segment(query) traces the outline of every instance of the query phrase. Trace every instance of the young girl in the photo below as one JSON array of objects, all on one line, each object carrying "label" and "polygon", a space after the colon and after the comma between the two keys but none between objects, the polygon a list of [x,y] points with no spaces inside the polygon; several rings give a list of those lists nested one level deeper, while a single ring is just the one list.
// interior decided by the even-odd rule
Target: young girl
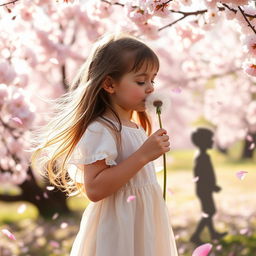
[{"label": "young girl", "polygon": [[71,256],[178,256],[175,241],[169,218],[169,214],[163,197],[161,188],[157,181],[154,165],[152,161],[170,150],[169,138],[165,129],[160,129],[151,135],[151,123],[145,109],[145,100],[154,90],[154,80],[159,68],[158,57],[150,48],[136,38],[122,34],[117,35],[106,35],[96,42],[92,52],[71,85],[68,93],[59,100],[55,114],[48,124],[40,130],[36,140],[40,145],[31,157],[32,167],[36,169],[44,169],[51,183],[61,188],[68,193],[83,192],[91,201],[84,212],[79,229],[71,250]]}]

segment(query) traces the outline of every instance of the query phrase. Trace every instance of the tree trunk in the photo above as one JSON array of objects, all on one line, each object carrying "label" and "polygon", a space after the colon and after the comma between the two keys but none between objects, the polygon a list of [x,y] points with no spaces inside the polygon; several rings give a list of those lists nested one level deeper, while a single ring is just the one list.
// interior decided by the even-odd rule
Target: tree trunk
[{"label": "tree trunk", "polygon": [[253,153],[255,149],[254,147],[254,149],[250,149],[250,145],[251,147],[252,143],[256,143],[256,133],[252,134],[247,134],[251,136],[253,140],[251,141],[250,141],[246,139],[245,140],[242,156],[242,159],[251,159],[253,157]]},{"label": "tree trunk", "polygon": [[22,201],[26,201],[31,203],[36,206],[42,218],[51,218],[54,213],[63,214],[67,214],[71,212],[67,206],[66,197],[64,193],[58,190],[56,192],[55,190],[49,191],[45,188],[41,188],[36,181],[30,166],[27,173],[28,178],[21,184],[19,186],[22,191],[20,195],[13,196],[7,195],[0,195],[0,200],[8,202]]}]

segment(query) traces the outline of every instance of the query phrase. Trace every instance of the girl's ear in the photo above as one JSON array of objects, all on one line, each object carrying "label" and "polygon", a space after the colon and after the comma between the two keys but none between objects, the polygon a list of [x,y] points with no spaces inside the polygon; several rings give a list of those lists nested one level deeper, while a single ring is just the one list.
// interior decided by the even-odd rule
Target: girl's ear
[{"label": "girl's ear", "polygon": [[115,92],[114,82],[113,78],[109,77],[111,76],[105,76],[107,77],[103,80],[102,84],[102,88],[109,93],[112,94]]}]

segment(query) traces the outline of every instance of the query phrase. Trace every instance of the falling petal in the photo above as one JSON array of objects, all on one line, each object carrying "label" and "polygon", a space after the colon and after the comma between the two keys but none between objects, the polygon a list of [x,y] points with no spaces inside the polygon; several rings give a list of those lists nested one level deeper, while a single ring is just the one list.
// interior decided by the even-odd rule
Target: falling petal
[{"label": "falling petal", "polygon": [[35,196],[36,200],[40,200],[40,196],[37,195]]},{"label": "falling petal", "polygon": [[243,228],[245,229],[241,229],[239,233],[242,235],[244,235],[249,231],[248,228]]},{"label": "falling petal", "polygon": [[46,189],[50,191],[54,190],[54,186],[47,186]]},{"label": "falling petal", "polygon": [[27,207],[26,204],[21,204],[23,205],[20,205],[17,211],[20,215],[21,214],[25,211]]},{"label": "falling petal", "polygon": [[251,142],[253,141],[253,137],[251,135],[247,135],[246,137],[246,141],[247,139],[250,143]]},{"label": "falling petal", "polygon": [[58,65],[59,63],[59,61],[55,58],[50,58],[49,61],[54,64]]},{"label": "falling petal", "polygon": [[48,197],[48,195],[45,191],[43,194],[43,197],[47,199]]},{"label": "falling petal", "polygon": [[170,189],[172,188],[167,188],[167,190],[171,196],[172,195],[175,193]]},{"label": "falling petal", "polygon": [[59,243],[53,240],[49,241],[49,242],[52,247],[59,248]]},{"label": "falling petal", "polygon": [[54,220],[58,218],[59,214],[57,213],[55,213],[52,218]]},{"label": "falling petal", "polygon": [[23,123],[21,119],[17,117],[13,117],[12,119],[11,117],[11,120],[20,125],[23,125]]},{"label": "falling petal", "polygon": [[195,183],[199,180],[199,176],[197,176],[192,179],[194,183],[195,181]]},{"label": "falling petal", "polygon": [[202,213],[202,217],[204,218],[208,218],[209,216],[207,213],[203,212]]},{"label": "falling petal", "polygon": [[205,244],[204,244],[198,247],[193,251],[192,256],[207,256],[212,248],[212,244],[208,243],[207,243]]},{"label": "falling petal", "polygon": [[137,197],[133,195],[132,195],[127,198],[127,202],[129,202],[135,199]]},{"label": "falling petal", "polygon": [[180,237],[180,235],[178,234],[176,235],[175,236],[175,240],[178,240]]},{"label": "falling petal", "polygon": [[236,173],[237,178],[240,178],[238,179],[243,180],[245,176],[246,173],[249,173],[245,171],[240,171]]},{"label": "falling petal", "polygon": [[178,87],[172,89],[171,88],[172,92],[177,93],[181,93],[182,91],[180,87],[176,88]]},{"label": "falling petal", "polygon": [[12,240],[16,240],[15,236],[8,230],[6,229],[2,229],[2,233]]},{"label": "falling petal", "polygon": [[64,222],[62,222],[60,226],[63,230],[64,229],[68,226],[68,223]]},{"label": "falling petal", "polygon": [[251,150],[253,150],[255,147],[255,143],[251,143],[250,147],[248,148]]},{"label": "falling petal", "polygon": [[156,166],[155,169],[156,172],[159,172],[163,170],[163,166]]},{"label": "falling petal", "polygon": [[217,245],[216,248],[217,251],[220,251],[222,249],[222,245]]}]

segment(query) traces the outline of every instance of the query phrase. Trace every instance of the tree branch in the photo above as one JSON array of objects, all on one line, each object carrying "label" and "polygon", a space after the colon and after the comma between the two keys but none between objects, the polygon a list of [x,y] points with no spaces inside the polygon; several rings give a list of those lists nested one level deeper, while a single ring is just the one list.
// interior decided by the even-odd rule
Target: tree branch
[{"label": "tree branch", "polygon": [[0,193],[0,201],[13,202],[20,201],[24,201],[22,200],[26,201],[24,197],[21,195],[14,195],[16,196],[8,195],[1,195]]},{"label": "tree branch", "polygon": [[238,6],[238,8],[242,14],[249,27],[252,29],[255,34],[256,34],[256,30],[255,30],[254,26],[252,26],[245,14],[243,10],[242,10],[240,6]]},{"label": "tree branch", "polygon": [[5,6],[9,4],[13,4],[18,1],[20,0],[13,0],[13,1],[2,4],[0,4],[0,8],[1,6]]}]

